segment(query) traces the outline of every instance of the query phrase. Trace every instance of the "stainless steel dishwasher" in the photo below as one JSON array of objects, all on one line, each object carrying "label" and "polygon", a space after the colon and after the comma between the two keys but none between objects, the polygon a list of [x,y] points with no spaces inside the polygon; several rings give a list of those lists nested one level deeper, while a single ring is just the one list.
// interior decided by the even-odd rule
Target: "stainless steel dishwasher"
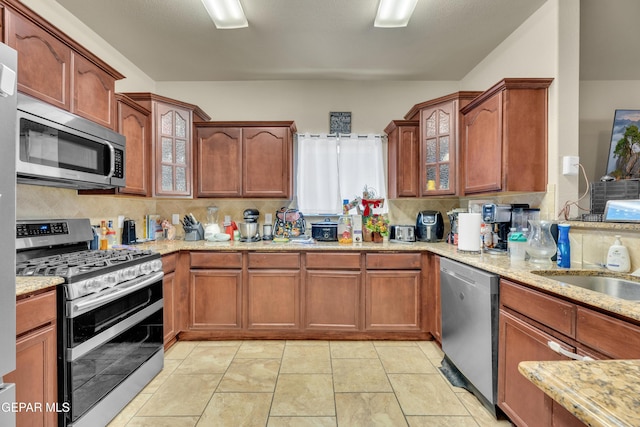
[{"label": "stainless steel dishwasher", "polygon": [[497,393],[498,323],[499,295],[499,277],[495,275],[446,258],[441,258],[440,263],[441,306],[442,318],[442,348],[445,354],[442,371],[454,385],[465,387],[476,395],[482,403],[496,415]]}]

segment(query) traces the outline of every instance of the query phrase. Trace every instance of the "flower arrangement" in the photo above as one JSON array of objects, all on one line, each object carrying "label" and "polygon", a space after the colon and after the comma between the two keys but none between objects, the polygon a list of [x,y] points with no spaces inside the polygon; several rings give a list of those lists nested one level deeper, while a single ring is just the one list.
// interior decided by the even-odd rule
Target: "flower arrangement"
[{"label": "flower arrangement", "polygon": [[389,233],[389,223],[387,217],[384,215],[378,214],[374,214],[367,217],[365,223],[366,229],[374,233],[378,233],[383,236],[387,236]]}]

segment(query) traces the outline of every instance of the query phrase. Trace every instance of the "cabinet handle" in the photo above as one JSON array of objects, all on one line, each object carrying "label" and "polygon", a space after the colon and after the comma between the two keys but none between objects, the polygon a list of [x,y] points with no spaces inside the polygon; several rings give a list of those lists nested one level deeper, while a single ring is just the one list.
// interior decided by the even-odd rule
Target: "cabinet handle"
[{"label": "cabinet handle", "polygon": [[561,345],[553,341],[548,341],[548,346],[555,352],[574,360],[583,361],[593,361],[594,359],[588,356],[581,356],[575,353],[570,352],[562,348]]}]

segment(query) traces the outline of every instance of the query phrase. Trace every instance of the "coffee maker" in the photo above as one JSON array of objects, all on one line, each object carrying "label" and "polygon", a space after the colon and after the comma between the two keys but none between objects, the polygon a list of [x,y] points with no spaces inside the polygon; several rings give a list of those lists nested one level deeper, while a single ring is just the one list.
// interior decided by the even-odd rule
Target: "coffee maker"
[{"label": "coffee maker", "polygon": [[[491,227],[493,236],[498,236],[497,237],[497,242],[492,249],[507,251],[508,234],[512,225],[512,211],[519,209],[529,208],[529,204],[498,204],[488,203],[490,204],[483,204],[482,213],[483,222]],[[492,241],[496,241],[495,237]]]}]

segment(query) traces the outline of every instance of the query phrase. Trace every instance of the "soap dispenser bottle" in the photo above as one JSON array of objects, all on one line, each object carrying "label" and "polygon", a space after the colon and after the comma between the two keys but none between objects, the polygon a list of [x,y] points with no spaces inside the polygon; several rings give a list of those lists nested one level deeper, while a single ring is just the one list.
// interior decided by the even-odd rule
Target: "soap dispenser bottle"
[{"label": "soap dispenser bottle", "polygon": [[607,258],[607,262],[606,266],[609,270],[619,272],[630,272],[630,260],[628,251],[626,247],[621,244],[620,238],[620,234],[615,236],[616,239],[609,249]]}]

